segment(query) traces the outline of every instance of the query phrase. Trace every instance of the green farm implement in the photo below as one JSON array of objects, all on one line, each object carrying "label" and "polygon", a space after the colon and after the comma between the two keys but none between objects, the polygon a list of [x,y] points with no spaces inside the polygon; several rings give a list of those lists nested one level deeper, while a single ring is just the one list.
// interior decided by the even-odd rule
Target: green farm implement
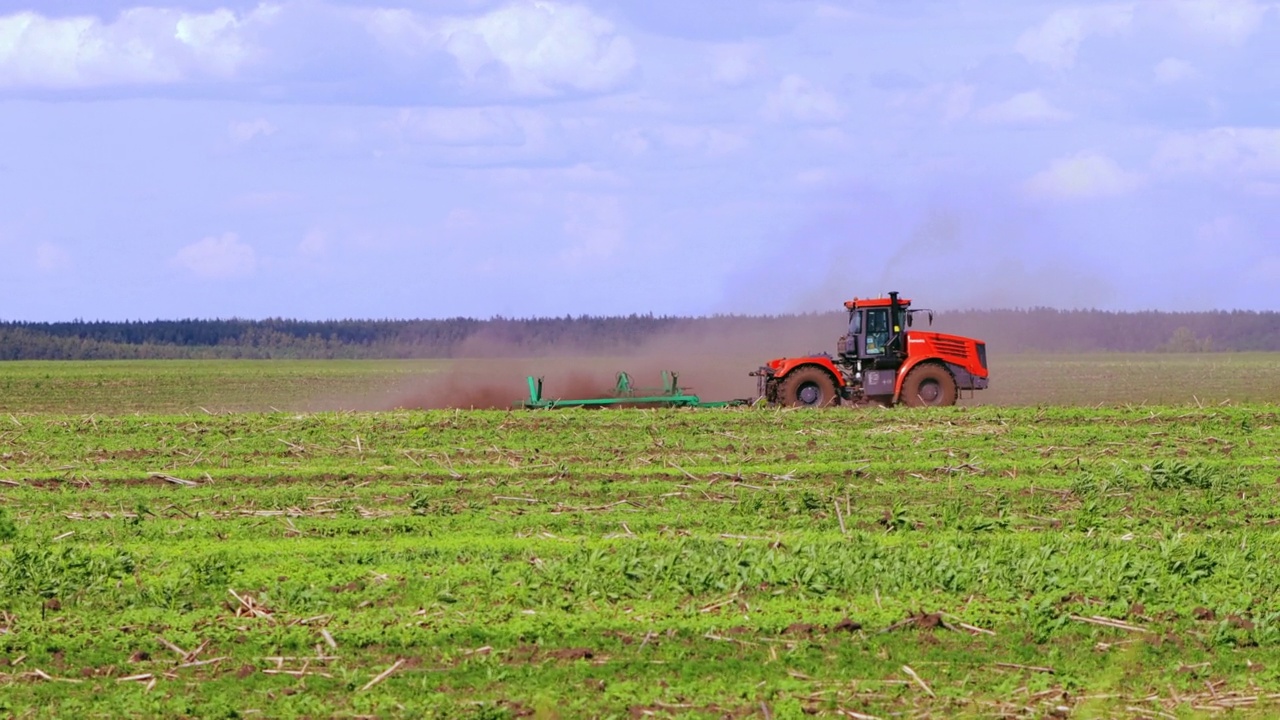
[{"label": "green farm implement", "polygon": [[742,399],[712,402],[703,401],[697,396],[680,387],[677,374],[669,371],[662,371],[663,384],[661,388],[640,388],[633,386],[629,373],[617,372],[615,388],[607,397],[565,399],[544,397],[542,377],[528,376],[529,398],[522,403],[524,408],[541,409],[576,407],[594,408],[616,406],[642,406],[693,407],[704,408],[743,405],[750,402]]}]

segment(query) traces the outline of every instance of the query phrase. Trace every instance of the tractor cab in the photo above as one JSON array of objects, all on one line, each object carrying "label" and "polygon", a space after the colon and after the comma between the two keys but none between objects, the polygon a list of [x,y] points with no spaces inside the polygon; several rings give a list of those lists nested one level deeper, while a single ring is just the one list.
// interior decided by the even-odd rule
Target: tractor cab
[{"label": "tractor cab", "polygon": [[850,308],[848,333],[845,337],[844,350],[842,354],[853,356],[859,359],[875,359],[884,357],[892,336],[888,307],[866,307]]},{"label": "tractor cab", "polygon": [[907,346],[903,325],[912,326],[915,312],[926,312],[932,324],[932,311],[926,310],[916,311],[910,309],[911,300],[899,298],[897,292],[891,292],[887,298],[864,299],[853,299],[843,303],[849,312],[848,333],[837,342],[843,361],[857,366],[870,365],[878,369],[893,369],[899,367],[907,357]]}]

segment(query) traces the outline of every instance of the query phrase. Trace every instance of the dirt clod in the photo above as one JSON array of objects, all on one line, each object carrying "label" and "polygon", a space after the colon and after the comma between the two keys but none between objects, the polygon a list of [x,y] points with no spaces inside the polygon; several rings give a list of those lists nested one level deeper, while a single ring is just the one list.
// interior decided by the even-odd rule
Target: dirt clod
[{"label": "dirt clod", "polygon": [[862,624],[847,617],[839,621],[836,625],[832,627],[832,630],[838,632],[853,632],[862,629]]},{"label": "dirt clod", "polygon": [[594,656],[594,652],[587,648],[562,648],[545,653],[550,657],[561,660],[569,660],[592,659]]},{"label": "dirt clod", "polygon": [[1251,630],[1255,628],[1255,624],[1248,618],[1234,614],[1233,614],[1228,616],[1227,620],[1233,627],[1244,630]]},{"label": "dirt clod", "polygon": [[910,615],[905,619],[887,627],[883,632],[891,631],[909,627],[914,627],[919,629],[932,630],[940,627],[949,630],[953,628],[945,622],[941,613],[925,613],[922,610]]},{"label": "dirt clod", "polygon": [[914,623],[918,628],[925,629],[933,629],[939,627],[947,627],[940,613],[920,613],[914,619]]}]

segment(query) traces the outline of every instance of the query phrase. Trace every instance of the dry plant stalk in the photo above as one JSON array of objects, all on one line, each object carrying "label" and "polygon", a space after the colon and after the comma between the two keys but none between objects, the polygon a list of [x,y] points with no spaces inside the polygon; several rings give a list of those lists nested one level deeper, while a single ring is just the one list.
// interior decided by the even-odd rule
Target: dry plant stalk
[{"label": "dry plant stalk", "polygon": [[936,696],[927,683],[908,665],[903,665],[902,670],[921,688],[932,698]]},{"label": "dry plant stalk", "polygon": [[366,691],[385,680],[401,667],[406,662],[403,658],[397,660],[394,664],[372,679],[362,687],[360,689],[361,692]]}]

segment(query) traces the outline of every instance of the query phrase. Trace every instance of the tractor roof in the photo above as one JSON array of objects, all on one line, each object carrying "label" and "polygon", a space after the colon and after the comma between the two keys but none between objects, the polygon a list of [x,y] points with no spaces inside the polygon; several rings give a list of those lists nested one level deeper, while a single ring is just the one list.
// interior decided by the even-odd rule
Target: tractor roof
[{"label": "tractor roof", "polygon": [[[856,298],[847,301],[843,304],[847,309],[852,310],[857,308],[878,307],[888,307],[891,303],[890,298],[884,297],[879,298]],[[908,307],[911,302],[909,299],[899,298],[899,303],[901,307]]]}]

